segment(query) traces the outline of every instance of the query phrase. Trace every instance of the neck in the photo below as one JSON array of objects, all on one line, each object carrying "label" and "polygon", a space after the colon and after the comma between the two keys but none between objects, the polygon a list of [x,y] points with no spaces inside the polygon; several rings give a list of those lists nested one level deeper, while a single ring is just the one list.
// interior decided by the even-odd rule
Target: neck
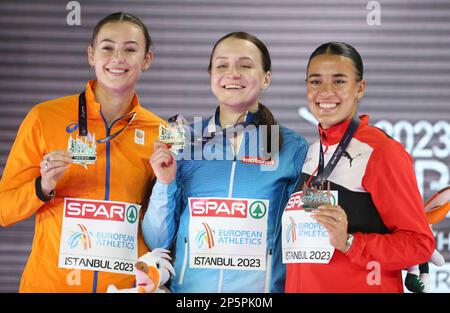
[{"label": "neck", "polygon": [[244,121],[246,114],[247,111],[252,112],[256,112],[258,108],[258,102],[255,103],[255,104],[250,107],[242,108],[235,108],[223,105],[220,105],[220,124],[222,128],[225,128],[229,126],[235,125],[240,122]]},{"label": "neck", "polygon": [[116,119],[126,114],[131,111],[132,107],[132,101],[134,94],[134,89],[123,91],[106,90],[97,84],[94,90],[94,94],[97,102],[101,104],[101,111],[103,116],[109,125]]}]

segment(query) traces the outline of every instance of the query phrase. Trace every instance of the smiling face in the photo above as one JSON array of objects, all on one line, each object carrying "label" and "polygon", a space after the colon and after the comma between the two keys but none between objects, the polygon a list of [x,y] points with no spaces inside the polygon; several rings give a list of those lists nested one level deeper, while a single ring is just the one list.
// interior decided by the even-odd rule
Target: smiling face
[{"label": "smiling face", "polygon": [[262,54],[256,45],[249,41],[231,37],[224,40],[217,45],[212,57],[211,68],[211,90],[218,100],[220,105],[229,107],[235,111],[244,112],[248,110],[256,111],[261,90],[268,88],[270,84],[270,71],[266,72],[263,70],[262,59]]},{"label": "smiling face", "polygon": [[363,96],[365,89],[365,80],[357,81],[356,73],[354,65],[351,59],[345,56],[324,54],[313,57],[309,64],[307,74],[307,98],[309,108],[324,129],[328,128],[345,120],[351,119],[357,111],[358,107],[358,100]]},{"label": "smiling face", "polygon": [[137,82],[143,70],[147,69],[150,65],[153,56],[151,51],[147,53],[145,52],[146,44],[142,29],[137,25],[130,22],[111,22],[103,25],[96,38],[94,46],[88,46],[88,54],[89,64],[94,67],[97,80],[97,88],[102,88],[117,92],[134,89]]}]

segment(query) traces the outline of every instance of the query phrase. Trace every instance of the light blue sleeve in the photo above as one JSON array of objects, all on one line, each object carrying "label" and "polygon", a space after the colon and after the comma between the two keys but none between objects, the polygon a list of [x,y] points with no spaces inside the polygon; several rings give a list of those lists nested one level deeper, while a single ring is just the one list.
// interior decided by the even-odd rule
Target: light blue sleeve
[{"label": "light blue sleeve", "polygon": [[179,212],[181,209],[181,186],[177,186],[177,178],[171,184],[165,184],[158,181],[154,185],[147,210],[142,221],[142,231],[145,242],[150,249],[161,248],[169,249],[171,247],[178,228]]}]

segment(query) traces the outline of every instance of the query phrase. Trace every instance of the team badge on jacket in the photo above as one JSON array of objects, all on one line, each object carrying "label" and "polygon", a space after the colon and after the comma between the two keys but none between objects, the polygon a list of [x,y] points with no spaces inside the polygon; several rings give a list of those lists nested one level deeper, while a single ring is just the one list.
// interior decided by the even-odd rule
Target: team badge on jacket
[{"label": "team badge on jacket", "polygon": [[135,129],[135,138],[134,140],[136,144],[144,145],[145,143],[145,132],[143,130]]}]

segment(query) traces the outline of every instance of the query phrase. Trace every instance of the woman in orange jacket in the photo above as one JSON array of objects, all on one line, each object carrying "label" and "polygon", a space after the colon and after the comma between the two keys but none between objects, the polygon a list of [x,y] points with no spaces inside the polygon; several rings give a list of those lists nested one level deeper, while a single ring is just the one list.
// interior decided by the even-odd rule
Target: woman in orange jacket
[{"label": "woman in orange jacket", "polygon": [[34,107],[28,114],[19,129],[0,182],[0,226],[7,226],[36,215],[35,234],[31,253],[23,274],[20,287],[20,292],[104,292],[110,283],[120,288],[133,287],[133,265],[137,258],[148,250],[143,241],[138,228],[141,207],[148,197],[146,193],[154,176],[148,160],[158,135],[158,128],[162,119],[140,106],[135,90],[135,86],[142,72],[149,68],[153,57],[151,50],[151,40],[146,27],[137,17],[119,12],[107,16],[97,24],[87,51],[89,63],[95,71],[96,80],[89,81],[83,93],[44,102]]}]

